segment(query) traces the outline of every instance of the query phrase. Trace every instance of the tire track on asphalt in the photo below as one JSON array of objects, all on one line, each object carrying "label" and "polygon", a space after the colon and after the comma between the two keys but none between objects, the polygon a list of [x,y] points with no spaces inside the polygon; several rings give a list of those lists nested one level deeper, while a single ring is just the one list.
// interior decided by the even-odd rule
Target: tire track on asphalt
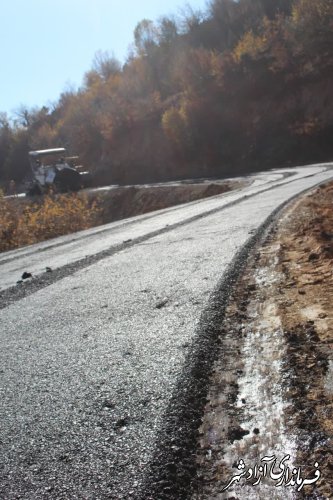
[{"label": "tire track on asphalt", "polygon": [[114,255],[124,250],[147,241],[155,237],[171,231],[175,229],[223,211],[236,205],[267,192],[303,179],[310,178],[327,171],[330,167],[324,167],[322,172],[316,172],[286,181],[278,183],[250,194],[246,194],[224,205],[193,216],[178,222],[171,224],[138,237],[130,241],[115,245],[110,248],[84,258],[56,269],[51,273],[47,273],[38,276],[31,281],[20,285],[15,285],[0,292],[0,310],[21,299],[31,295],[46,287],[87,267],[106,258]]},{"label": "tire track on asphalt", "polygon": [[168,500],[172,498],[191,499],[193,494],[197,479],[197,471],[196,454],[199,429],[206,402],[212,369],[222,346],[220,337],[223,333],[223,323],[226,309],[240,277],[245,269],[249,258],[255,250],[263,244],[275,229],[277,221],[283,212],[288,209],[295,200],[329,180],[327,179],[316,184],[298,193],[282,203],[270,214],[246,243],[236,254],[210,297],[209,304],[202,312],[194,338],[183,365],[184,367],[163,418],[164,426],[159,432],[156,442],[156,450],[150,465],[144,486],[136,493],[135,500]]}]

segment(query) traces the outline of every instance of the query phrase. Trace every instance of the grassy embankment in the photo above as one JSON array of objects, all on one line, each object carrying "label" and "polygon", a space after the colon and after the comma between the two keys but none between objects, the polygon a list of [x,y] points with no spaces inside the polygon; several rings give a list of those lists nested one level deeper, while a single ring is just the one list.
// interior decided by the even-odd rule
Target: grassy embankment
[{"label": "grassy embankment", "polygon": [[90,228],[105,223],[196,200],[203,198],[220,194],[235,187],[237,183],[217,183],[171,186],[149,187],[127,187],[97,192],[86,192],[56,195],[50,195],[33,200],[26,198],[6,198],[0,193],[0,252],[6,251],[35,243],[59,236]]},{"label": "grassy embankment", "polygon": [[0,250],[1,252],[42,241],[51,238],[91,227],[98,221],[99,208],[95,202],[91,203],[88,199],[77,194],[55,196],[49,195],[34,201],[28,201],[17,198],[5,198],[0,194]]}]

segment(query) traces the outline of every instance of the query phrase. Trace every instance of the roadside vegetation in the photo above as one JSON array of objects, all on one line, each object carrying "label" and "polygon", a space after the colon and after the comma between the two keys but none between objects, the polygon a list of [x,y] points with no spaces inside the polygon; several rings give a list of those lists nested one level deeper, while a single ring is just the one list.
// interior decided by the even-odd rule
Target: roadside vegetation
[{"label": "roadside vegetation", "polygon": [[87,229],[95,225],[98,220],[99,209],[96,201],[91,203],[86,196],[75,194],[54,195],[50,194],[36,201],[23,201],[18,198],[6,198],[0,192],[0,252],[39,242],[47,239],[85,229]]},{"label": "roadside vegetation", "polygon": [[134,183],[200,176],[227,176],[275,166],[329,160],[333,158],[333,104],[331,99],[333,66],[333,0],[210,0],[205,13],[186,9],[181,17],[165,17],[156,22],[145,19],[136,26],[132,50],[123,66],[109,53],[97,53],[91,69],[85,73],[81,89],[64,91],[53,108],[28,109],[21,105],[13,122],[4,113],[0,117],[0,182],[6,188],[12,178],[19,186],[29,171],[27,154],[29,149],[65,146],[73,154],[80,154],[83,164],[94,172],[95,184],[118,183]]},{"label": "roadside vegetation", "polygon": [[0,252],[43,241],[55,237],[71,233],[110,222],[181,204],[224,193],[232,189],[237,189],[241,184],[236,181],[225,181],[227,182],[187,184],[174,186],[134,187],[120,187],[116,189],[57,195],[51,193],[44,197],[35,198],[34,201],[26,197],[20,198],[16,196],[6,197],[0,191]]}]

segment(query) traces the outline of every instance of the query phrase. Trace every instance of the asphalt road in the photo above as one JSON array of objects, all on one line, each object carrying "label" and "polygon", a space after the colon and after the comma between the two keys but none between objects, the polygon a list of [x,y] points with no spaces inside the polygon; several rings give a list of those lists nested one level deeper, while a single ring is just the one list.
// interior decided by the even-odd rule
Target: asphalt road
[{"label": "asphalt road", "polygon": [[[200,334],[202,314],[208,307],[235,255],[277,207],[300,192],[333,176],[331,165],[319,165],[286,171],[277,171],[257,176],[252,185],[242,190],[97,228],[4,254],[0,258],[1,282],[0,419],[0,499],[121,499],[139,495],[159,438],[176,391],[181,386],[184,367]],[[37,276],[30,284],[13,286],[25,270]],[[45,274],[46,265],[54,270]]]},{"label": "asphalt road", "polygon": [[234,204],[246,197],[256,195],[281,185],[288,184],[306,176],[311,176],[324,170],[323,166],[315,166],[304,169],[300,168],[292,170],[276,170],[247,178],[251,183],[249,187],[209,198],[161,210],[151,213],[111,223],[88,230],[75,233],[12,251],[0,253],[0,291],[16,284],[23,272],[27,270],[35,276],[45,273],[46,267],[54,269],[69,265],[85,259],[99,255],[103,258],[105,253],[109,253],[122,247],[132,245],[144,238],[150,237],[162,231],[169,231],[178,225],[183,225],[196,219]]}]

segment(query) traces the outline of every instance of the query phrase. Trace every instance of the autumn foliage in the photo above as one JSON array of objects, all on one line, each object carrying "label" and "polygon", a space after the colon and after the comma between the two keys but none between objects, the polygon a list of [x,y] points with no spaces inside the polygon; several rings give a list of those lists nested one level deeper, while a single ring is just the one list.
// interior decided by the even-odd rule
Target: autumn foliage
[{"label": "autumn foliage", "polygon": [[5,115],[0,116],[0,181],[6,187],[12,178],[19,184],[28,173],[27,154],[28,149],[66,146],[72,154],[79,154],[85,166],[94,172],[96,183],[131,183],[201,176],[225,176],[276,166],[333,159],[333,110],[332,97],[333,55],[333,0],[211,0],[205,14],[188,9],[180,19],[164,18],[155,23],[145,19],[135,28],[133,50],[123,66],[113,57],[106,53],[98,53],[79,90],[68,90],[62,94],[53,109],[18,110],[15,123],[10,122]]},{"label": "autumn foliage", "polygon": [[32,202],[27,202],[17,198],[6,198],[0,192],[0,252],[49,239],[58,236],[89,228],[95,225],[99,212],[98,203],[92,203],[83,195],[76,194],[56,195],[48,195],[38,201]]}]

